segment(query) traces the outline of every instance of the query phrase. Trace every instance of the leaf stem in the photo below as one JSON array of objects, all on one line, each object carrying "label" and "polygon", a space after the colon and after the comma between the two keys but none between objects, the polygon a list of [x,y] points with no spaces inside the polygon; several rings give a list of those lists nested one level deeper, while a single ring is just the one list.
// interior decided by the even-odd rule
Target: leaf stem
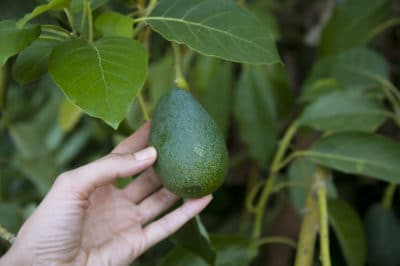
[{"label": "leaf stem", "polygon": [[393,18],[384,22],[376,27],[369,33],[368,38],[368,39],[372,39],[373,38],[377,35],[386,30],[387,28],[398,25],[400,24],[400,18]]},{"label": "leaf stem", "polygon": [[58,41],[62,42],[66,40],[64,39],[53,36],[40,34],[42,35],[39,36],[39,39],[46,40],[51,40]]},{"label": "leaf stem", "polygon": [[11,245],[15,240],[15,235],[10,232],[0,224],[0,238],[4,239],[6,241]]},{"label": "leaf stem", "polygon": [[291,239],[286,237],[276,236],[272,236],[268,237],[265,237],[255,241],[250,245],[258,247],[265,244],[284,244],[293,248],[295,248],[297,247],[297,243]]},{"label": "leaf stem", "polygon": [[93,30],[94,32],[93,25],[93,20],[92,11],[89,1],[86,1],[87,5],[87,9],[88,23],[88,28],[89,32],[88,39],[89,37],[89,42],[93,42]]},{"label": "leaf stem", "polygon": [[318,227],[318,207],[316,198],[312,189],[309,189],[307,196],[304,214],[299,236],[296,256],[295,259],[295,266],[309,266],[313,265],[314,254],[315,244]]},{"label": "leaf stem", "polygon": [[326,179],[328,174],[326,170],[320,167],[317,167],[315,175],[316,177],[316,191],[318,199],[319,212],[320,234],[319,232],[320,240],[320,259],[322,263],[322,266],[331,266],[331,262],[329,246],[329,222],[328,215],[327,198]]},{"label": "leaf stem", "polygon": [[248,211],[253,213],[257,213],[257,207],[253,204],[256,196],[262,187],[262,184],[263,186],[264,182],[258,182],[253,186],[247,195],[246,199],[245,200],[245,204]]},{"label": "leaf stem", "polygon": [[70,34],[68,34],[62,31],[56,29],[48,28],[42,26],[42,30],[47,33],[51,33],[56,35],[65,39],[70,37]]},{"label": "leaf stem", "polygon": [[143,114],[143,116],[146,122],[150,120],[150,119],[145,103],[142,95],[140,91],[137,97],[138,97],[138,100]]},{"label": "leaf stem", "polygon": [[150,0],[150,2],[146,9],[145,17],[146,16],[148,16],[153,10],[154,9],[158,2],[157,0]]},{"label": "leaf stem", "polygon": [[64,8],[64,12],[67,18],[67,19],[72,31],[72,35],[75,36],[76,36],[76,30],[74,18],[72,14],[71,10],[68,6],[68,8]]},{"label": "leaf stem", "polygon": [[386,209],[390,209],[393,202],[394,195],[396,190],[396,187],[397,185],[393,183],[389,183],[386,188],[384,194],[382,201],[382,207]]},{"label": "leaf stem", "polygon": [[181,53],[179,45],[175,43],[172,43],[175,59],[175,84],[176,84],[178,88],[183,88],[181,89],[189,90],[189,87],[187,81],[185,80],[182,68]]},{"label": "leaf stem", "polygon": [[88,4],[88,0],[84,0],[83,5],[83,9],[81,23],[81,31],[80,29],[81,35],[86,36],[86,32],[85,28],[86,22],[87,8]]},{"label": "leaf stem", "polygon": [[262,190],[260,198],[256,208],[257,208],[255,220],[255,224],[253,229],[252,236],[253,238],[257,238],[261,235],[264,211],[274,187],[277,174],[280,168],[279,167],[288,148],[292,139],[297,131],[297,125],[298,124],[294,123],[289,126],[284,135],[279,145],[278,150],[275,155],[271,166],[269,176],[267,181],[264,186],[263,190]]}]

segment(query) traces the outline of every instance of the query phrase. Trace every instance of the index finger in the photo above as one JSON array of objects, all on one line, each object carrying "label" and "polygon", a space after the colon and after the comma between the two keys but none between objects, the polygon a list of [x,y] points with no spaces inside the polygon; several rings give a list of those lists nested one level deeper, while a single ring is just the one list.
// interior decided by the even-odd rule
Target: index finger
[{"label": "index finger", "polygon": [[133,153],[144,148],[148,145],[148,138],[150,130],[151,122],[152,121],[149,121],[144,124],[136,132],[125,139],[120,143],[113,149],[112,153],[125,154],[129,153]]}]

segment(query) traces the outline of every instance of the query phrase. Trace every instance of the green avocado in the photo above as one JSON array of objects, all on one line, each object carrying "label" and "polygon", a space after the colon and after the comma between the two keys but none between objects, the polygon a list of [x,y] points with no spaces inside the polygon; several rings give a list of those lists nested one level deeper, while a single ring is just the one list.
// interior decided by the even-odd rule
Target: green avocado
[{"label": "green avocado", "polygon": [[222,183],[227,172],[228,162],[228,154],[224,138],[217,125],[206,111],[189,92],[181,89],[173,89],[161,98],[156,106],[152,121],[149,139],[149,144],[155,147],[158,153],[158,158],[155,164],[154,168],[164,186],[175,194],[184,198],[197,198],[214,192]]}]

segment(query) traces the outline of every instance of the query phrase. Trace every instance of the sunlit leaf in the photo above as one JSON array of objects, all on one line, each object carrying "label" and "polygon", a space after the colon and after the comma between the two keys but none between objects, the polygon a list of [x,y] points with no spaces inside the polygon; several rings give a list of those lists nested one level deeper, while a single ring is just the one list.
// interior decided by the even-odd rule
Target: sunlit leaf
[{"label": "sunlit leaf", "polygon": [[53,79],[73,103],[77,105],[90,115],[101,118],[112,127],[116,128],[125,116],[131,103],[143,84],[147,73],[147,53],[143,47],[139,42],[127,38],[115,37],[105,37],[93,43],[83,40],[74,40],[68,41],[57,47],[53,51],[50,57],[49,64],[49,70]]},{"label": "sunlit leaf", "polygon": [[129,38],[133,37],[133,26],[134,20],[130,17],[121,14],[116,12],[109,11],[103,13],[96,17],[95,24],[95,29],[100,32],[103,36],[107,36],[111,37],[116,36]]},{"label": "sunlit leaf", "polygon": [[214,56],[224,59],[242,63],[267,64],[280,62],[279,58],[270,29],[266,28],[257,18],[241,8],[234,1],[228,0],[161,0],[151,14],[143,19],[156,31],[169,40],[185,44],[191,48],[205,55]]}]

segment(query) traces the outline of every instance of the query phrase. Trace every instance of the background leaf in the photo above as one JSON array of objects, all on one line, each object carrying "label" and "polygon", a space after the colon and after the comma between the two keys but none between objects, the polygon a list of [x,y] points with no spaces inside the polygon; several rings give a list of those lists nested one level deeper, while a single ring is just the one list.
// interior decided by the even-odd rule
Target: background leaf
[{"label": "background leaf", "polygon": [[211,265],[213,265],[215,261],[216,257],[216,253],[211,243],[209,238],[208,233],[201,221],[200,217],[196,216],[175,233],[172,237],[172,241],[176,244],[200,256]]},{"label": "background leaf", "polygon": [[348,133],[341,133],[333,134],[323,138],[312,146],[309,150],[301,153],[316,163],[331,168],[348,173],[360,175],[360,174],[376,178],[390,182],[400,183],[400,144],[385,137],[366,133],[356,132],[350,132]]},{"label": "background leaf", "polygon": [[133,25],[134,21],[132,18],[113,11],[108,11],[102,13],[96,17],[95,24],[95,29],[99,32],[104,36],[108,36],[112,37],[115,36],[131,38],[133,37]]},{"label": "background leaf", "polygon": [[331,224],[339,241],[342,251],[348,266],[364,266],[366,261],[366,240],[363,225],[356,211],[344,201],[340,200],[331,200],[328,202],[329,216],[330,224]]},{"label": "background leaf", "polygon": [[13,77],[21,84],[26,84],[34,81],[38,79],[47,72],[48,68],[48,59],[52,50],[59,42],[52,40],[42,40],[40,39],[33,42],[31,46],[22,51],[18,56],[16,61],[13,66]]},{"label": "background leaf", "polygon": [[[307,195],[313,183],[313,177],[316,170],[316,164],[306,158],[296,158],[290,165],[288,171],[288,178],[290,183],[291,181],[294,185],[289,187],[289,193],[290,199],[292,204],[295,208],[300,214],[304,212],[306,201]],[[337,198],[337,190],[332,177],[330,175],[326,182],[327,186],[327,191],[329,198]]]},{"label": "background leaf", "polygon": [[[252,260],[257,254],[257,247],[251,246],[251,242],[246,238],[240,236],[230,235],[215,235],[211,236],[211,240],[217,251],[217,257],[216,266],[225,266],[232,265],[232,262],[234,262],[236,266],[245,266],[249,265]],[[184,266],[188,265],[199,266],[204,266],[208,265],[202,260],[198,257],[193,254],[182,248],[177,247],[172,250],[161,263],[161,266]]]},{"label": "background leaf", "polygon": [[366,216],[366,226],[368,241],[368,263],[372,266],[379,266],[383,265],[388,266],[396,266],[400,260],[400,246],[396,244],[400,236],[400,222],[396,217],[392,210],[388,210],[377,204],[375,204],[368,209]]},{"label": "background leaf", "polygon": [[251,155],[258,162],[261,167],[265,167],[273,152],[276,142],[277,135],[276,122],[276,110],[273,93],[270,84],[266,78],[264,68],[260,67],[253,67],[247,66],[243,69],[234,98],[234,114],[238,124],[241,137],[248,147]]},{"label": "background leaf", "polygon": [[147,71],[147,55],[145,50],[139,42],[128,39],[116,37],[105,37],[92,44],[83,40],[74,40],[66,42],[55,48],[50,57],[49,70],[52,77],[57,84],[65,93],[71,101],[80,107],[86,112],[91,115],[102,119],[114,128],[116,128],[125,116],[132,101],[144,83]]},{"label": "background leaf", "polygon": [[297,121],[301,125],[308,126],[321,131],[361,131],[374,132],[386,119],[384,105],[378,100],[368,96],[361,92],[355,91],[344,91],[342,92],[333,92],[322,96],[308,106],[301,114]]},{"label": "background leaf", "polygon": [[220,58],[237,62],[259,64],[267,64],[280,62],[279,57],[274,44],[274,40],[270,30],[254,16],[239,7],[234,1],[228,0],[221,0],[217,1],[211,0],[161,0],[149,16],[144,19],[150,26],[168,40],[183,43],[195,50],[205,55],[220,57]]},{"label": "background leaf", "polygon": [[389,16],[391,1],[387,0],[374,1],[376,0],[344,0],[342,1],[336,1],[336,7],[332,16],[328,23],[323,30],[322,35],[320,49],[320,55],[324,56],[346,50],[353,47],[365,45],[368,41],[372,30],[387,19]]},{"label": "background leaf", "polygon": [[60,128],[65,132],[68,132],[74,128],[74,127],[79,121],[83,114],[81,109],[73,104],[67,100],[63,100],[65,101],[60,105],[60,107],[58,115],[58,120]]},{"label": "background leaf", "polygon": [[[373,77],[379,77],[386,80],[389,76],[388,66],[384,58],[379,54],[374,51],[367,48],[357,48],[332,56],[328,57],[316,63],[313,68],[309,76],[303,86],[303,91],[302,98],[311,100],[314,99],[308,96],[311,94],[316,94],[315,90],[321,90],[325,93],[331,91],[328,89],[335,89],[338,87],[342,89],[352,90],[361,89],[371,89],[376,87],[379,85]],[[316,83],[321,82],[321,80],[328,80],[330,84],[323,86],[316,86]]]},{"label": "background leaf", "polygon": [[27,14],[21,19],[18,22],[19,25],[23,25],[28,21],[48,11],[53,10],[58,10],[69,6],[71,0],[51,0],[46,4],[40,5],[34,8],[32,12]]},{"label": "background leaf", "polygon": [[0,39],[2,40],[0,43],[0,65],[2,65],[6,62],[8,58],[16,54],[24,49],[30,45],[33,41],[39,37],[40,33],[40,26],[27,25],[22,28],[17,27],[16,21],[6,20],[0,22]]},{"label": "background leaf", "polygon": [[227,136],[228,131],[231,106],[231,100],[233,81],[232,64],[228,62],[224,62],[218,59],[209,57],[199,56],[197,59],[196,64],[193,70],[192,81],[191,83],[194,88],[193,92],[199,100],[202,105],[208,112],[215,121],[225,136]]}]

